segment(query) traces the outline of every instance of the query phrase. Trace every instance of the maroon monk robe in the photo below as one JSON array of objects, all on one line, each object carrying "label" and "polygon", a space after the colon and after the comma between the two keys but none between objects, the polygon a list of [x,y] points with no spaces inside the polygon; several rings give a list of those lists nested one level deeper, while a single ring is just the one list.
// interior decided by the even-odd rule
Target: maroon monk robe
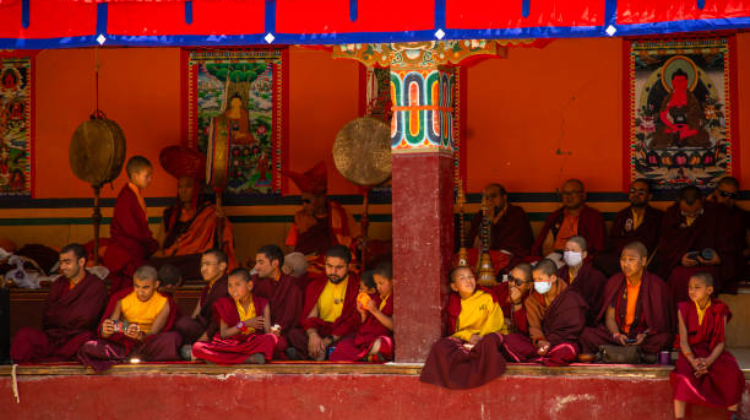
[{"label": "maroon monk robe", "polygon": [[[588,254],[591,257],[604,250],[605,240],[605,225],[603,216],[599,211],[584,204],[579,214],[577,235],[582,236],[586,239],[588,246]],[[551,229],[554,235],[556,235],[565,216],[563,207],[552,213],[548,217],[537,238],[531,250],[531,255],[538,256],[542,256],[542,246],[548,233]]]},{"label": "maroon monk robe", "polygon": [[177,310],[177,305],[173,298],[166,296],[170,310],[167,322],[158,334],[147,336],[143,341],[135,340],[118,331],[107,338],[101,337],[102,326],[105,320],[110,319],[119,301],[134,291],[132,287],[117,292],[111,297],[97,329],[99,338],[88,341],[80,349],[77,355],[78,360],[83,364],[92,367],[97,373],[107,370],[116,364],[123,363],[128,357],[137,357],[144,361],[165,361],[180,360],[177,353],[181,340],[180,335],[171,330],[175,321]]},{"label": "maroon monk robe", "polygon": [[727,232],[729,236],[728,240],[731,245],[732,252],[731,259],[726,261],[722,260],[722,267],[721,274],[724,281],[721,289],[716,292],[728,292],[732,293],[736,292],[738,282],[744,281],[747,274],[747,267],[745,258],[742,253],[747,247],[747,231],[750,226],[748,223],[748,212],[736,206],[729,208],[725,208],[726,216],[724,219],[723,227]]},{"label": "maroon monk robe", "polygon": [[[648,330],[646,338],[640,347],[645,353],[655,353],[668,348],[672,343],[675,320],[675,312],[670,293],[663,281],[655,275],[644,271],[642,275],[640,290],[636,307],[636,315],[627,338],[636,338],[637,334]],[[626,334],[622,329],[626,312],[627,299],[625,293],[627,281],[623,273],[619,273],[609,279],[605,287],[599,312],[596,318],[599,327],[589,327],[585,328],[579,339],[583,352],[588,353],[596,353],[601,345],[608,344],[614,344],[619,345],[619,341],[615,341],[605,324],[605,318],[607,310],[610,306],[616,309],[615,319],[621,334]]]},{"label": "maroon monk robe", "polygon": [[253,294],[268,300],[270,304],[271,318],[271,325],[278,324],[281,328],[281,336],[278,341],[277,346],[277,355],[282,357],[282,354],[288,346],[288,339],[286,338],[289,332],[298,327],[299,320],[302,315],[303,297],[302,292],[297,285],[297,278],[282,273],[278,281],[272,278],[259,278],[257,275],[252,278],[253,284]]},{"label": "maroon monk robe", "polygon": [[200,312],[194,319],[189,316],[184,316],[178,319],[175,324],[175,330],[181,335],[183,344],[191,344],[198,340],[205,333],[210,339],[218,330],[218,326],[214,321],[212,309],[215,302],[219,299],[225,297],[229,297],[228,288],[228,277],[224,275],[212,285],[210,283],[205,285],[201,293],[200,300]]},{"label": "maroon monk robe", "polygon": [[560,268],[557,276],[568,284],[570,289],[577,291],[585,300],[587,307],[587,325],[591,326],[595,326],[595,319],[599,312],[599,307],[602,293],[607,282],[607,278],[589,262],[584,262],[571,285],[569,267],[566,265]]},{"label": "maroon monk robe", "polygon": [[[507,367],[501,352],[504,339],[500,333],[491,333],[486,335],[471,349],[464,347],[464,342],[457,338],[449,336],[439,340],[432,346],[420,376],[420,381],[450,389],[468,389],[478,387],[502,375]],[[454,334],[457,330],[457,322],[462,309],[460,297],[452,299],[458,293],[451,293],[448,304],[443,312],[448,328],[448,335]],[[493,301],[497,302],[497,295],[491,290],[487,288],[477,287],[493,296]]]},{"label": "maroon monk robe", "polygon": [[610,276],[616,274],[620,269],[619,261],[622,250],[625,246],[633,242],[638,241],[645,245],[650,256],[656,248],[659,240],[659,230],[664,211],[648,206],[645,207],[644,219],[636,229],[632,229],[634,225],[631,205],[615,214],[609,237],[607,252],[597,255],[594,263],[605,275]]},{"label": "maroon monk robe", "polygon": [[[510,204],[508,204],[506,213],[499,219],[497,223],[491,223],[490,230],[490,250],[504,250],[512,252],[517,257],[522,258],[528,256],[533,242],[533,236],[530,223],[527,215],[521,207]],[[482,215],[481,211],[476,214],[472,220],[471,227],[467,239],[467,247],[473,247],[474,240],[478,235],[481,227]]]},{"label": "maroon monk robe", "polygon": [[[367,312],[367,318],[359,328],[355,337],[353,338],[342,339],[337,345],[330,358],[331,361],[358,361],[364,359],[370,352],[376,340],[380,339],[381,342],[379,352],[384,361],[388,361],[393,360],[393,332],[382,324],[375,316]],[[392,294],[387,297],[385,305],[381,312],[388,317],[393,317],[393,296]],[[374,294],[370,296],[379,308],[382,301],[379,295]]]},{"label": "maroon monk robe", "polygon": [[14,363],[22,363],[58,361],[72,359],[84,343],[94,337],[96,327],[107,301],[107,292],[105,284],[99,277],[86,272],[86,276],[71,290],[69,280],[61,275],[52,284],[44,306],[42,323],[43,331],[24,327],[15,334],[10,353]]},{"label": "maroon monk robe", "polygon": [[[744,375],[740,369],[736,360],[728,351],[724,350],[708,369],[708,373],[697,379],[694,375],[694,370],[681,351],[675,369],[670,375],[670,381],[674,391],[674,399],[692,404],[697,404],[721,408],[725,408],[739,403],[745,387]],[[720,301],[713,299],[704,316],[703,323],[699,324],[697,309],[695,303],[691,301],[678,304],[678,311],[688,333],[688,341],[695,358],[707,358],[718,344],[725,342],[725,323],[731,318],[731,314],[727,306]],[[679,347],[679,335],[676,340],[676,346]]]},{"label": "maroon monk robe", "polygon": [[[731,235],[724,223],[727,216],[725,209],[715,204],[707,202],[704,208],[704,214],[699,216],[689,227],[681,213],[678,202],[671,206],[666,212],[662,220],[659,244],[657,253],[658,265],[656,273],[662,278],[666,279],[675,302],[686,301],[690,299],[687,294],[689,278],[698,271],[710,271],[714,276],[716,290],[722,290],[722,271],[725,264],[734,265],[737,256],[731,240]],[[686,267],[682,266],[681,260],[684,254],[690,251],[700,251],[706,248],[710,248],[717,252],[722,263],[720,266],[702,266]]]},{"label": "maroon monk robe", "polygon": [[[550,347],[546,355],[540,356],[537,348],[527,335],[511,334],[505,337],[504,350],[511,360],[517,362],[537,362],[550,366],[557,366],[566,365],[575,361],[579,351],[578,339],[586,323],[586,303],[583,297],[573,287],[567,287],[553,300],[544,314],[541,327],[544,337],[549,343]],[[540,294],[533,294],[529,299],[544,299]]]},{"label": "maroon monk robe", "polygon": [[145,264],[146,259],[157,250],[159,246],[148,226],[147,216],[141,207],[137,197],[130,187],[126,184],[122,189],[117,198],[110,226],[110,238],[103,259],[103,263],[110,271],[110,295],[120,290],[132,286],[132,277],[136,269]]},{"label": "maroon monk robe", "polygon": [[305,331],[311,328],[315,328],[322,339],[328,336],[344,337],[355,333],[360,323],[360,316],[356,309],[356,298],[359,292],[360,277],[350,272],[348,276],[348,282],[341,315],[333,324],[316,317],[312,318],[307,317],[316,305],[322,292],[329,280],[324,276],[311,281],[306,290],[302,315],[300,322],[301,328],[291,330],[287,335],[287,339],[290,345],[296,348],[301,355],[306,357],[308,348],[308,337]]},{"label": "maroon monk robe", "polygon": [[[273,333],[255,332],[248,334],[238,334],[223,339],[219,330],[210,342],[199,342],[194,344],[192,351],[195,357],[201,359],[218,364],[236,364],[245,363],[250,356],[258,353],[263,354],[267,361],[271,361],[278,338]],[[228,326],[233,327],[240,322],[239,314],[234,299],[224,297],[218,300],[213,306],[214,315],[217,323],[222,321]],[[268,303],[267,299],[253,295],[253,303],[257,314],[261,315]]]}]

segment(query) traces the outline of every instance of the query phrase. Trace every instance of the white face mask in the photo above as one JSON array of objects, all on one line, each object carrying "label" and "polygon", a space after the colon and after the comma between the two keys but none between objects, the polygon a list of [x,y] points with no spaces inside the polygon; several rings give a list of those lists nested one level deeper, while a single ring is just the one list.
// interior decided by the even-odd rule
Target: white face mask
[{"label": "white face mask", "polygon": [[542,294],[546,294],[551,289],[552,283],[553,282],[534,282],[534,288],[537,293]]},{"label": "white face mask", "polygon": [[573,251],[565,251],[563,257],[566,264],[573,267],[577,266],[581,264],[583,259],[582,253]]}]

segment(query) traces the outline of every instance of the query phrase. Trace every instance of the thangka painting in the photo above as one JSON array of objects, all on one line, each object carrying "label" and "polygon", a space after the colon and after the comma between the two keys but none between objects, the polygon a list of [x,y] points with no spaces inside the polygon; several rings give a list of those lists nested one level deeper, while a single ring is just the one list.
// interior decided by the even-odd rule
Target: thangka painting
[{"label": "thangka painting", "polygon": [[206,153],[214,119],[221,114],[227,117],[229,127],[231,131],[229,138],[227,183],[224,193],[230,195],[263,194],[280,193],[284,182],[281,172],[286,152],[286,90],[285,86],[287,49],[200,49],[183,51],[183,60],[187,76],[187,113],[187,145]]},{"label": "thangka painting", "polygon": [[16,53],[0,54],[0,134],[2,138],[0,145],[0,197],[31,196],[31,163],[33,111],[32,104],[33,84],[33,56],[23,55]]},{"label": "thangka painting", "polygon": [[732,115],[733,107],[730,87],[734,82],[730,62],[732,49],[728,38],[677,40],[644,40],[629,43],[629,66],[626,76],[629,116],[627,137],[626,168],[628,173],[624,180],[627,186],[633,179],[644,178],[651,180],[655,191],[675,190],[687,185],[695,185],[701,188],[713,188],[721,177],[732,174],[736,167],[737,154]]}]

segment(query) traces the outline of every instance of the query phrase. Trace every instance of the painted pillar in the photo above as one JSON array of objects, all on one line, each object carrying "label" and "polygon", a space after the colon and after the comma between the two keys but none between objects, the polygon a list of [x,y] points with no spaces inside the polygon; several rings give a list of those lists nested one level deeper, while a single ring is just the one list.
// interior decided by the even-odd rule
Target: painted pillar
[{"label": "painted pillar", "polygon": [[441,309],[447,295],[447,276],[450,269],[453,250],[453,185],[452,96],[453,72],[436,64],[404,64],[393,61],[390,75],[393,112],[391,133],[392,145],[392,201],[393,261],[395,277],[394,333],[396,345],[396,362],[424,362],[433,343],[440,338],[442,332]]}]

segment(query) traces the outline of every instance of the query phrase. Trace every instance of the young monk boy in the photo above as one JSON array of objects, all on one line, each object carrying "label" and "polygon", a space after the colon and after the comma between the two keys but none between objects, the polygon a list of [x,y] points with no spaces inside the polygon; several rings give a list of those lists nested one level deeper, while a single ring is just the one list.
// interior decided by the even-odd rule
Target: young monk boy
[{"label": "young monk boy", "polygon": [[377,288],[376,283],[374,277],[374,270],[370,270],[365,272],[360,279],[359,294],[373,295],[377,292]]},{"label": "young monk boy", "polygon": [[183,279],[179,269],[173,265],[169,264],[166,264],[158,269],[158,277],[160,285],[158,292],[164,295],[173,296],[174,292],[182,285]]},{"label": "young monk boy", "polygon": [[511,360],[518,362],[539,362],[549,366],[565,365],[574,362],[579,352],[578,338],[586,324],[586,303],[582,296],[558,277],[556,263],[544,258],[533,268],[534,290],[524,303],[526,311],[529,332],[528,336],[516,333],[506,336],[504,348]]},{"label": "young monk boy", "polygon": [[[331,355],[330,361],[357,361],[365,358],[369,361],[381,362],[393,359],[393,299],[392,295],[393,285],[392,265],[388,263],[381,263],[372,273],[378,294],[366,299],[357,299],[357,311],[360,315],[362,323],[355,337],[341,340]],[[362,294],[362,287],[367,287],[367,284],[360,284],[360,290]]]},{"label": "young monk boy", "polygon": [[504,339],[499,332],[504,324],[503,313],[493,294],[477,288],[475,277],[471,269],[467,267],[457,267],[450,273],[450,289],[461,297],[458,305],[449,305],[446,309],[449,336],[438,341],[433,345],[426,361],[420,377],[421,381],[451,389],[464,389],[478,387],[501,375],[505,369],[506,363],[500,351]]},{"label": "young monk boy", "polygon": [[706,272],[698,272],[689,279],[689,294],[691,301],[678,303],[679,335],[677,339],[681,352],[674,371],[669,375],[674,392],[675,419],[685,419],[686,404],[698,404],[729,409],[731,419],[739,419],[737,413],[738,405],[745,387],[745,380],[736,360],[725,348],[725,326],[731,317],[731,313],[726,305],[717,299],[710,298],[714,290],[713,276]]},{"label": "young monk boy", "polygon": [[271,310],[266,299],[253,295],[253,282],[248,271],[241,267],[232,271],[228,278],[228,290],[231,298],[221,298],[213,306],[215,317],[219,320],[220,330],[210,342],[198,342],[192,348],[193,359],[200,359],[219,364],[230,364],[247,363],[262,364],[271,360],[278,338],[273,332],[270,324]]},{"label": "young monk boy", "polygon": [[126,164],[126,171],[130,182],[124,186],[119,194],[115,204],[114,212],[110,227],[110,239],[103,257],[103,263],[110,271],[109,277],[110,283],[110,294],[129,287],[135,270],[145,264],[146,259],[158,249],[158,243],[154,238],[149,228],[145,202],[142,193],[151,183],[152,166],[147,158],[140,156],[132,156]]},{"label": "young monk boy", "polygon": [[142,266],[136,270],[133,280],[133,287],[121,290],[113,295],[106,309],[99,328],[100,338],[86,342],[78,352],[78,359],[82,364],[90,366],[99,372],[109,369],[113,365],[121,363],[130,357],[146,361],[166,361],[179,359],[177,352],[181,339],[178,333],[169,331],[174,321],[176,304],[172,298],[166,297],[157,292],[159,285],[156,269],[150,266]]}]

